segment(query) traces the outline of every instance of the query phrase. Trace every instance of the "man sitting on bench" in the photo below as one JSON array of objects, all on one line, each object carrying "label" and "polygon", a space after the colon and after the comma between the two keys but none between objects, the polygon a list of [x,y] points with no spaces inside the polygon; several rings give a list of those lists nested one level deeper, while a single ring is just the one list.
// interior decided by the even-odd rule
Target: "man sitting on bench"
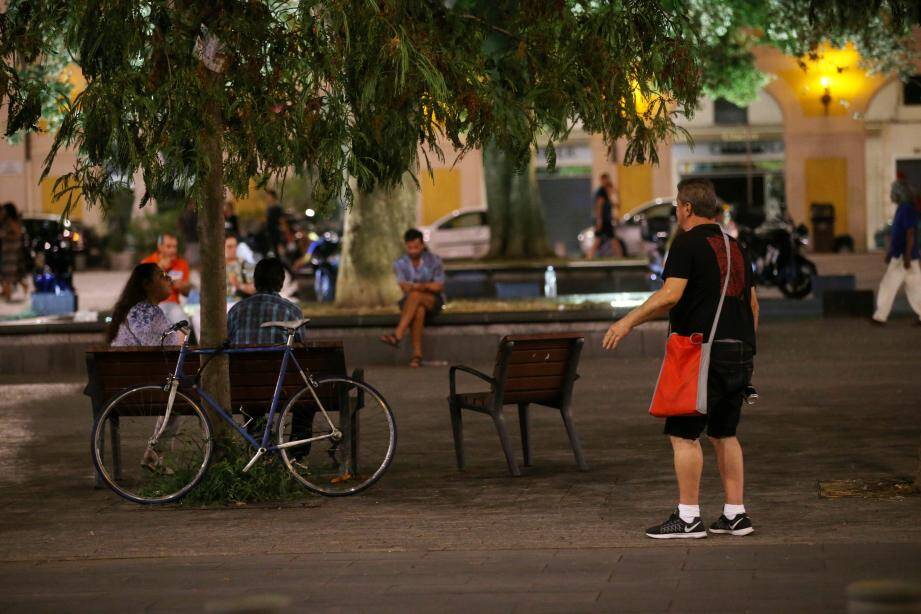
[{"label": "man sitting on bench", "polygon": [[397,348],[408,330],[411,330],[413,353],[409,366],[417,369],[422,366],[422,343],[425,320],[428,314],[436,314],[440,312],[445,302],[444,291],[444,268],[441,258],[426,249],[422,232],[412,227],[403,234],[407,252],[393,264],[398,283],[404,295],[399,304],[401,308],[401,318],[393,334],[380,336],[380,341]]},{"label": "man sitting on bench", "polygon": [[[231,345],[283,345],[287,339],[285,331],[279,327],[262,327],[261,323],[276,321],[290,321],[302,319],[303,314],[299,306],[279,295],[284,282],[284,269],[281,261],[276,258],[263,258],[255,267],[254,276],[255,294],[235,304],[228,313],[228,339]],[[301,329],[302,341],[306,333]]]},{"label": "man sitting on bench", "polygon": [[[283,328],[275,326],[261,327],[264,322],[283,322],[300,320],[303,316],[302,310],[294,303],[280,296],[280,291],[284,283],[285,273],[282,263],[276,258],[264,258],[257,263],[254,273],[255,294],[235,304],[228,313],[228,339],[231,345],[284,345],[287,341],[287,333]],[[300,439],[309,437],[312,430],[313,411],[294,413],[292,428],[292,439]],[[301,458],[309,453],[310,447],[307,445],[290,449],[289,454],[293,463],[301,463]],[[306,330],[301,328],[300,333],[302,342],[306,337]]]}]

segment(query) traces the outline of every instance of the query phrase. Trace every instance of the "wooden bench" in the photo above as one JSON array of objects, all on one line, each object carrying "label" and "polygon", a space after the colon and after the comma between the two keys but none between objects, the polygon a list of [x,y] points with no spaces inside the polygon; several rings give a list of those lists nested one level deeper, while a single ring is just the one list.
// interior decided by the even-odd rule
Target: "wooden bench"
[{"label": "wooden bench", "polygon": [[[156,348],[144,347],[105,347],[90,348],[86,352],[86,364],[88,380],[84,393],[91,398],[94,423],[113,397],[131,387],[154,384],[162,386],[175,367],[179,352],[179,347]],[[233,412],[255,417],[265,415],[269,410],[283,355],[277,352],[229,354],[231,399]],[[301,367],[318,378],[329,376],[347,376],[343,342],[338,340],[325,341],[319,340],[295,346],[294,355]],[[278,413],[287,401],[305,384],[292,363],[285,373]],[[193,379],[201,364],[207,357],[203,355],[189,355],[183,368],[187,377]],[[338,411],[340,400],[333,398],[332,391],[321,386],[318,395],[327,411]],[[315,404],[310,395],[302,395],[297,408],[307,408]],[[113,432],[111,444],[114,456],[118,458],[120,447],[117,432]],[[352,374],[353,379],[363,380],[363,369],[355,369]],[[208,408],[194,395],[190,395],[204,409]],[[357,454],[356,444],[352,449],[352,457]]]},{"label": "wooden bench", "polygon": [[[583,471],[588,470],[573,422],[570,408],[574,383],[578,377],[577,370],[584,336],[577,333],[549,333],[545,334],[505,336],[500,342],[492,377],[475,369],[460,365],[451,367],[449,373],[450,392],[449,403],[458,469],[463,469],[465,464],[463,445],[462,410],[469,410],[487,414],[493,418],[511,475],[520,476],[520,470],[513,454],[503,415],[504,405],[517,405],[518,409],[525,467],[531,465],[531,453],[529,427],[529,405],[536,404],[560,410],[578,466]],[[458,371],[469,373],[491,384],[488,391],[461,393],[456,392],[456,375]]]}]

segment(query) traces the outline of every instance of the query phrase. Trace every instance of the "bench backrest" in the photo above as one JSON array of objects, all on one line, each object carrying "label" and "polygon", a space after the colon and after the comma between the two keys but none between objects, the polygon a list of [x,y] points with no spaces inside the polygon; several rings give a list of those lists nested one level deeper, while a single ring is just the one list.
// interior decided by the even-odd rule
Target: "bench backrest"
[{"label": "bench backrest", "polygon": [[[178,348],[169,348],[162,352],[159,348],[121,347],[99,347],[88,349],[86,353],[87,370],[89,382],[85,393],[93,397],[98,409],[119,392],[131,387],[148,384],[163,384],[174,368],[178,355]],[[230,379],[233,410],[243,407],[247,413],[265,413],[269,408],[281,363],[281,352],[230,354]],[[347,374],[342,341],[313,341],[304,346],[296,346],[293,353],[301,367],[317,376],[343,376]],[[283,383],[283,400],[289,398],[305,384],[293,364],[289,364]],[[186,360],[184,371],[189,378],[193,377],[206,357],[195,355]],[[332,409],[325,398],[330,393],[321,388],[320,395],[326,409]]]},{"label": "bench backrest", "polygon": [[560,408],[572,391],[572,385],[577,375],[578,362],[585,336],[579,333],[547,333],[530,335],[511,335],[504,337],[500,343],[494,373],[494,377],[503,394],[503,403],[539,403]]}]

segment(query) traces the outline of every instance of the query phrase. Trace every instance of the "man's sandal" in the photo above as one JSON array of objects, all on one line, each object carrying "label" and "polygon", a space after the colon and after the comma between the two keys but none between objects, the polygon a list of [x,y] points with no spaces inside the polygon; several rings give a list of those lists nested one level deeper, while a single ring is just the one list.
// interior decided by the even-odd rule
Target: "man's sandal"
[{"label": "man's sandal", "polygon": [[387,335],[383,335],[379,337],[380,341],[385,344],[395,348],[399,347],[401,340],[394,335],[389,334]]},{"label": "man's sandal", "polygon": [[422,365],[422,356],[413,356],[409,364],[410,368],[420,368]]}]

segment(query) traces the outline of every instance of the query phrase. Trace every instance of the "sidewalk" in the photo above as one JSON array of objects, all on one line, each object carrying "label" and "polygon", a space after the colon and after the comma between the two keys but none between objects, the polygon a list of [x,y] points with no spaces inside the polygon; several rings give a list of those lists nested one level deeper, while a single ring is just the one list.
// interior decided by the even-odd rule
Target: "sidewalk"
[{"label": "sidewalk", "polygon": [[[910,476],[918,463],[920,382],[916,372],[921,334],[903,318],[880,330],[856,320],[767,323],[762,331],[755,380],[763,399],[746,413],[740,434],[747,454],[747,505],[758,531],[747,538],[712,537],[692,542],[660,543],[643,537],[644,528],[665,519],[675,498],[670,455],[660,423],[644,414],[659,362],[651,358],[600,358],[583,361],[573,411],[592,471],[577,472],[558,415],[536,408],[532,413],[534,465],[518,480],[507,475],[495,432],[485,416],[465,417],[468,470],[455,470],[447,408],[447,368],[368,367],[366,376],[394,405],[400,434],[394,465],[380,483],[362,496],[334,499],[311,497],[294,505],[233,507],[227,509],[143,508],[122,502],[106,491],[93,491],[88,458],[89,404],[80,394],[82,382],[38,383],[4,380],[0,407],[0,495],[4,504],[0,549],[0,610],[23,611],[201,610],[215,599],[274,592],[291,600],[290,612],[311,609],[326,611],[841,611],[847,584],[857,579],[894,578],[921,580],[921,497],[878,499],[819,499],[818,480]],[[705,522],[718,516],[722,499],[711,450],[706,445],[702,505]]]}]

